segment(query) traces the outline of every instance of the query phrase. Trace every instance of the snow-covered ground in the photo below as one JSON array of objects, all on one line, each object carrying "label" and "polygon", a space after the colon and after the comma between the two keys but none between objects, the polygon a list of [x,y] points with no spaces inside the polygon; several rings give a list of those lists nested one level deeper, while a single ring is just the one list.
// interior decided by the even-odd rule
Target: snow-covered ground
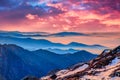
[{"label": "snow-covered ground", "polygon": [[[55,74],[57,78],[54,80],[64,80],[67,76],[67,78],[70,76],[72,76],[79,73],[83,72],[87,72],[87,74],[86,74],[79,78],[79,79],[80,80],[120,80],[120,77],[114,76],[109,76],[112,74],[117,71],[114,70],[120,69],[120,59],[119,57],[120,51],[119,47],[120,48],[119,46],[118,49],[115,49],[116,52],[116,50],[118,51],[113,54],[112,51],[110,54],[109,52],[105,54],[105,56],[102,55],[96,58],[95,61],[93,60],[91,60],[88,64],[84,63],[81,65],[80,64],[76,66],[73,66],[71,69],[61,70],[56,73]],[[95,65],[99,64],[99,66],[101,62],[100,62],[101,60],[104,65],[106,63],[107,64],[103,66],[102,64],[102,68],[95,68],[93,65],[91,68],[90,63],[93,64],[94,65],[95,63]],[[42,80],[50,80],[50,76],[45,76],[47,77],[43,77]],[[90,62],[93,61],[95,62],[92,63]],[[106,62],[106,61],[108,61],[108,65]],[[78,80],[78,79],[72,79],[74,80]],[[113,59],[112,61],[110,60]],[[105,59],[105,63],[104,62]],[[70,79],[66,79],[68,80]],[[72,80],[71,78],[70,80]]]},{"label": "snow-covered ground", "polygon": [[[117,58],[116,58],[111,62],[113,63],[111,63],[107,66],[105,68],[99,69],[94,70],[100,72],[99,74],[93,76],[92,74],[92,76],[88,75],[82,76],[84,77],[80,79],[84,80],[88,79],[97,80],[103,80],[101,79],[106,80],[110,80],[110,79],[109,75],[113,73],[112,72],[120,66],[120,60]],[[89,66],[87,65],[86,64],[82,66],[73,71],[69,71],[65,74],[60,75],[59,77],[58,75],[58,79],[60,76],[60,78],[70,75],[74,74],[83,70],[87,68]],[[119,79],[120,80],[120,78],[116,78],[118,77],[114,78],[111,78],[111,80],[115,80]],[[92,68],[91,70],[93,70]]]},{"label": "snow-covered ground", "polygon": [[98,71],[101,72],[93,76],[92,74],[92,76],[88,75],[83,76],[82,80],[83,78],[83,80],[86,79],[99,80],[120,80],[120,76],[119,78],[115,77],[117,78],[112,78],[108,75],[113,74],[111,73],[115,71],[114,70],[118,69],[120,66],[120,59],[117,64],[113,65],[113,63],[111,66],[111,64],[107,66],[105,68],[99,69],[97,69],[94,71]]},{"label": "snow-covered ground", "polygon": [[68,70],[65,74],[59,75],[62,74],[58,72],[57,75],[59,76],[56,78],[63,78],[63,77],[71,75],[76,73],[82,71],[88,67],[88,66],[89,65],[85,64],[80,67],[72,71],[73,70]]},{"label": "snow-covered ground", "polygon": [[[103,68],[99,69],[95,69],[95,72],[96,71],[101,72],[96,74],[97,75],[93,75],[89,76],[91,75],[86,75],[81,78],[81,80],[91,79],[92,80],[120,80],[120,78],[118,77],[114,77],[112,78],[108,76],[111,74],[112,74],[112,72],[120,67],[120,59],[118,59],[117,57],[113,60],[112,61],[112,62],[108,65]],[[78,72],[80,72],[89,67],[89,65],[85,64],[79,67],[74,70],[70,70],[66,69],[67,70],[62,70],[56,73],[57,77],[58,78],[56,79],[63,78],[66,76],[72,75]],[[51,76],[47,76],[42,78],[43,80],[46,79],[47,79]],[[89,72],[94,70],[94,69],[89,70],[91,71],[87,71]]]}]

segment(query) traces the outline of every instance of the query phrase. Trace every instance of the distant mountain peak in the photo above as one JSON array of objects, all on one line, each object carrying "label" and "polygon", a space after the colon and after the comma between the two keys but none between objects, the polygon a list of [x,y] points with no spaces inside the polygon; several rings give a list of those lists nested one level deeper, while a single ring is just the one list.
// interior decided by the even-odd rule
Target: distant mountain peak
[{"label": "distant mountain peak", "polygon": [[67,45],[76,46],[88,46],[85,44],[76,42],[72,42]]},{"label": "distant mountain peak", "polygon": [[51,34],[53,36],[63,37],[68,36],[87,36],[87,34],[76,32],[61,32],[57,33]]}]

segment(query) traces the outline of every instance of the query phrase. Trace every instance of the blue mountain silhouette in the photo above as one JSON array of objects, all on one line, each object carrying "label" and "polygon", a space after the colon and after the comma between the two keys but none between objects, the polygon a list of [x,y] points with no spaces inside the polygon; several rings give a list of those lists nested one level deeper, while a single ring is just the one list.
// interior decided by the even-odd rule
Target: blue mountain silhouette
[{"label": "blue mountain silhouette", "polygon": [[12,31],[0,31],[0,36],[6,36],[19,37],[48,37],[52,36],[56,37],[60,37],[73,36],[88,36],[88,34],[81,33],[77,32],[60,32],[51,34],[46,32],[26,32]]},{"label": "blue mountain silhouette", "polygon": [[36,77],[40,77],[46,75],[49,71],[57,69],[63,69],[67,67],[68,66],[70,66],[79,62],[85,62],[92,59],[96,57],[97,56],[93,54],[86,51],[80,51],[73,54],[66,54],[62,55],[58,54],[45,50],[40,49],[35,51],[29,51],[25,49],[24,49],[21,47],[11,44],[7,45],[6,44],[4,45],[0,45],[0,75],[7,80],[20,80],[24,77],[28,75],[31,76],[31,75]]},{"label": "blue mountain silhouette", "polygon": [[58,32],[60,33],[56,33],[49,35],[52,36],[60,37],[73,36],[89,36],[87,34],[76,32]]},{"label": "blue mountain silhouette", "polygon": [[89,45],[81,43],[76,42],[72,42],[68,44],[64,44],[52,42],[48,40],[43,39],[39,39],[25,38],[19,38],[7,36],[0,36],[0,43],[3,44],[15,44],[22,47],[26,49],[33,50],[40,49],[40,48],[44,49],[49,48],[77,48],[81,47],[90,48],[106,48],[104,46],[98,45]]}]

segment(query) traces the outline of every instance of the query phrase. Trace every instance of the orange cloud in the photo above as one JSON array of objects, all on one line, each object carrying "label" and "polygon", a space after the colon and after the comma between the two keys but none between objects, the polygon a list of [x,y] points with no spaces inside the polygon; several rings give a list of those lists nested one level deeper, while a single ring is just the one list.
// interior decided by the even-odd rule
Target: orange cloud
[{"label": "orange cloud", "polygon": [[25,18],[27,18],[31,20],[36,19],[34,18],[38,16],[30,14],[29,14],[25,16],[27,17]]},{"label": "orange cloud", "polygon": [[113,20],[112,19],[108,20],[102,21],[102,23],[107,25],[110,26],[114,26],[115,25],[120,26],[120,19],[115,19]]}]

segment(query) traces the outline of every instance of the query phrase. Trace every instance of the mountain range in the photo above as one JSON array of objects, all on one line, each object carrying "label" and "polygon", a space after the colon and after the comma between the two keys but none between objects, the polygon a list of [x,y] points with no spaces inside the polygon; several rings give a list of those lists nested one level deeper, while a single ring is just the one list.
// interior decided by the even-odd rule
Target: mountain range
[{"label": "mountain range", "polygon": [[0,31],[0,36],[6,36],[19,37],[54,37],[52,36],[57,37],[61,37],[74,36],[88,36],[88,34],[81,33],[77,32],[62,32],[54,33],[40,32],[26,32],[12,31]]},{"label": "mountain range", "polygon": [[66,37],[73,36],[88,36],[88,34],[81,33],[77,32],[61,32],[57,33],[51,34],[49,36],[61,37],[65,37],[68,36]]},{"label": "mountain range", "polygon": [[62,49],[57,49],[47,48],[49,49],[45,49],[51,52],[53,52],[59,54],[66,54],[71,53],[72,54],[81,50],[71,49],[64,49],[66,50]]},{"label": "mountain range", "polygon": [[107,48],[101,45],[89,45],[81,43],[75,42],[70,42],[69,44],[65,44],[52,42],[48,40],[44,39],[39,39],[25,38],[19,38],[8,36],[0,36],[0,43],[3,44],[15,44],[22,47],[26,49],[32,50],[36,50],[41,48],[44,49],[52,48],[65,49],[63,48],[67,49],[65,48],[69,49],[73,48],[71,49],[78,48],[92,48],[90,49],[94,48],[94,49],[98,48],[102,49]]},{"label": "mountain range", "polygon": [[66,32],[68,31],[64,32],[51,33],[47,32],[26,32],[12,31],[0,31],[0,36],[5,36],[18,37],[28,38],[35,37],[73,37],[78,36],[76,37],[82,36],[87,37],[91,36],[90,37],[94,36],[99,37],[108,37],[116,35],[118,35],[119,37],[120,33],[120,32],[98,32],[94,33],[96,32],[92,33],[88,33],[90,32],[86,33],[74,32]]},{"label": "mountain range", "polygon": [[72,54],[58,54],[45,50],[40,49],[35,51],[29,51],[23,48],[16,45],[10,44],[3,44],[5,45],[0,45],[0,80],[20,80],[26,76],[31,76],[40,77],[46,75],[49,71],[63,69],[67,68],[67,67],[77,63],[79,62],[84,63],[82,62],[86,62],[96,57],[97,55],[91,53],[83,50]]},{"label": "mountain range", "polygon": [[25,38],[34,37],[44,37],[50,34],[46,32],[26,32],[12,31],[0,31],[0,36],[5,36],[18,37],[27,37]]}]

